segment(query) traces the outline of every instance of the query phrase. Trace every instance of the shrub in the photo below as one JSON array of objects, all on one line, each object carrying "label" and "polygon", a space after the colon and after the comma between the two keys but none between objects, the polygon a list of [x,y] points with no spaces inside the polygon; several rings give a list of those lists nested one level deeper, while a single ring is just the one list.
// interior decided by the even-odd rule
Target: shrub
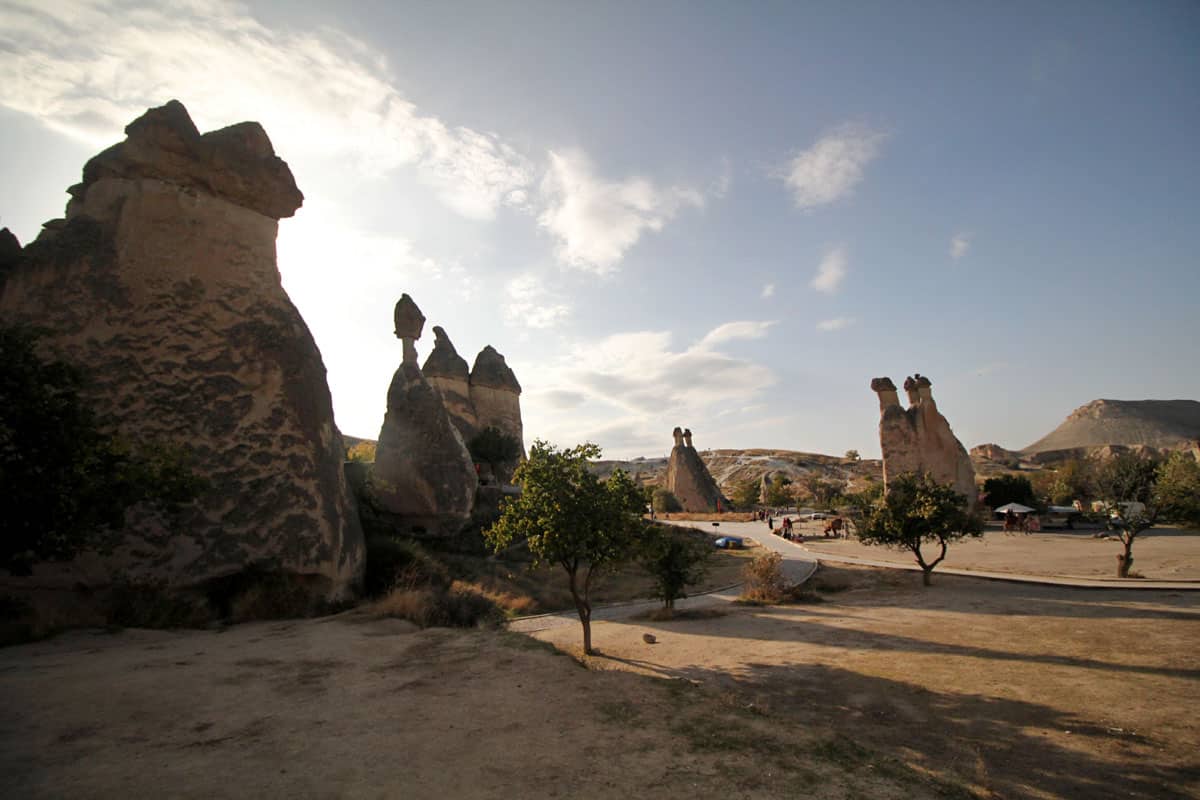
[{"label": "shrub", "polygon": [[369,597],[378,597],[388,592],[398,585],[414,586],[431,585],[444,588],[449,586],[451,579],[444,565],[437,561],[414,541],[374,534],[366,539],[366,561],[364,575],[364,594]]},{"label": "shrub", "polygon": [[782,602],[789,587],[782,570],[783,557],[778,553],[770,552],[757,556],[743,568],[744,589],[740,599],[747,602],[772,604]]},{"label": "shrub", "polygon": [[448,587],[399,585],[372,606],[376,614],[406,619],[421,627],[456,627],[497,626],[504,620],[504,613],[497,605],[474,586],[456,581]]}]

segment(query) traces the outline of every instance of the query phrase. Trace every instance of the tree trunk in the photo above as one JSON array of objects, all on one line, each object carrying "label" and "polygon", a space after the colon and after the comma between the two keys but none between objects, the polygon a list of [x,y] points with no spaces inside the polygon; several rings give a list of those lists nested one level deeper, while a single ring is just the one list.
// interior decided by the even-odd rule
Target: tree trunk
[{"label": "tree trunk", "polygon": [[923,586],[932,586],[932,567],[923,566]]},{"label": "tree trunk", "polygon": [[1127,578],[1133,561],[1132,552],[1133,538],[1123,535],[1122,539],[1124,546],[1124,553],[1117,556],[1118,566],[1118,577],[1123,578]]},{"label": "tree trunk", "polygon": [[577,585],[577,570],[568,569],[569,581],[569,586],[583,630],[583,650],[585,655],[593,655],[591,640],[591,630],[590,625],[591,607],[585,594],[581,595]]}]

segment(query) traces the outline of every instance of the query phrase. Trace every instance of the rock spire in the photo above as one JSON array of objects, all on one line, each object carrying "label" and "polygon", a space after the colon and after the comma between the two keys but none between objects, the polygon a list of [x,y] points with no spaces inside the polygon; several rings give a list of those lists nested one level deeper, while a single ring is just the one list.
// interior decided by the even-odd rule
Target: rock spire
[{"label": "rock spire", "polygon": [[728,508],[728,502],[722,495],[718,486],[692,444],[692,432],[688,429],[682,430],[677,427],[673,432],[675,443],[667,463],[666,489],[675,496],[684,510],[688,512],[712,512]]}]

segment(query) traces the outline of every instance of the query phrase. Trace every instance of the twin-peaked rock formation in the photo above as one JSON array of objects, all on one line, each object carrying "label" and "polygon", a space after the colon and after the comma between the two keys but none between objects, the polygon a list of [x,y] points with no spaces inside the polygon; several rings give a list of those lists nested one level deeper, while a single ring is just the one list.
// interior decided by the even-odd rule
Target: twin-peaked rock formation
[{"label": "twin-peaked rock formation", "polygon": [[128,442],[176,445],[191,453],[193,471],[209,485],[199,498],[173,520],[136,512],[121,543],[109,557],[90,556],[88,581],[102,582],[120,570],[133,579],[152,579],[176,588],[198,585],[252,567],[304,576],[315,593],[334,598],[346,595],[361,574],[364,554],[358,518],[343,475],[341,438],[335,426],[322,358],[304,322],[282,287],[274,250],[279,218],[293,215],[303,198],[286,163],[277,157],[263,128],[251,121],[201,135],[180,103],[174,101],[145,113],[126,128],[127,139],[99,154],[84,166],[82,182],[70,188],[65,219],[49,221],[38,239],[16,255],[9,244],[0,255],[0,323],[30,323],[45,330],[42,347],[88,369],[92,378],[84,397]]},{"label": "twin-peaked rock formation", "polygon": [[666,489],[676,497],[685,512],[713,512],[726,509],[729,505],[692,443],[692,431],[676,427],[673,432],[674,444],[668,461],[666,483]]},{"label": "twin-peaked rock formation", "polygon": [[[434,327],[435,345],[423,368],[418,368],[415,341],[420,337],[425,319],[411,298],[405,293],[395,308],[396,336],[403,341],[403,360],[389,387],[386,416],[378,439],[370,489],[382,508],[395,516],[406,533],[451,537],[465,527],[474,509],[480,481],[467,444],[478,432],[493,426],[520,441],[523,434],[519,406],[520,385],[500,354],[488,345],[479,355],[471,373],[442,328]],[[507,479],[515,465],[498,465]]]},{"label": "twin-peaked rock formation", "polygon": [[946,419],[938,410],[931,392],[931,382],[925,377],[917,374],[905,380],[904,387],[908,397],[909,409],[900,405],[897,389],[889,377],[876,378],[871,381],[871,387],[879,397],[881,418],[879,427],[885,486],[890,479],[905,473],[928,473],[939,482],[951,486],[968,499],[968,507],[974,510],[977,499],[973,468],[968,453],[953,433]]}]

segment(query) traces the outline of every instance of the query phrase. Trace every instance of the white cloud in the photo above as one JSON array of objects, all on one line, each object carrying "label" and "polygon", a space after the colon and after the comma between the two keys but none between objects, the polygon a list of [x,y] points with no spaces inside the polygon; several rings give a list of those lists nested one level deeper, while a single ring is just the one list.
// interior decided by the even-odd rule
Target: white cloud
[{"label": "white cloud", "polygon": [[710,349],[718,344],[729,341],[743,339],[759,339],[766,336],[771,326],[775,325],[777,321],[736,321],[723,324],[708,332],[695,347],[699,349]]},{"label": "white cloud", "polygon": [[538,222],[559,239],[558,257],[565,265],[599,274],[613,272],[624,255],[646,231],[659,231],[683,206],[702,207],[705,201],[701,192],[685,187],[659,187],[647,179],[635,176],[618,182],[606,181],[595,176],[592,164],[586,154],[579,150],[549,152],[550,165],[542,184],[542,193],[546,206]]},{"label": "white cloud", "polygon": [[[720,412],[729,407],[754,407],[765,390],[776,382],[774,373],[766,366],[720,352],[719,345],[736,339],[761,338],[773,322],[730,322],[716,327],[688,348],[674,349],[669,331],[640,331],[617,334],[574,346],[567,356],[554,363],[521,365],[521,382],[544,388],[521,399],[531,436],[542,436],[551,440],[578,441],[586,437],[606,447],[629,453],[651,453],[670,449],[669,430],[677,424],[690,426],[700,435],[713,432]],[[536,431],[529,425],[536,419]],[[566,396],[570,404],[559,402]]]},{"label": "white cloud", "polygon": [[150,107],[175,97],[186,104],[202,131],[249,118],[261,122],[288,160],[311,156],[339,161],[365,175],[381,175],[407,165],[445,204],[466,217],[487,219],[505,202],[523,203],[522,189],[534,181],[529,161],[494,135],[448,125],[406,101],[391,80],[384,58],[360,43],[334,31],[302,32],[268,28],[254,19],[243,5],[227,0],[192,0],[188,3],[132,8],[118,0],[78,0],[27,7],[0,5],[0,104],[35,117],[59,132],[99,147],[119,140],[124,125]]},{"label": "white cloud", "polygon": [[840,247],[834,247],[828,251],[819,266],[817,274],[811,282],[811,286],[819,291],[827,293],[833,293],[837,291],[847,272],[846,264],[847,260],[844,248]]},{"label": "white cloud", "polygon": [[545,329],[557,326],[569,317],[572,309],[571,305],[563,301],[545,287],[542,279],[532,274],[524,274],[511,279],[506,288],[507,301],[504,306],[504,316],[510,324],[536,329]]},{"label": "white cloud", "polygon": [[773,296],[775,292],[775,284],[769,283],[763,286],[761,293],[761,297],[764,299],[769,298]]},{"label": "white cloud", "polygon": [[968,253],[971,243],[971,238],[972,234],[969,232],[960,232],[951,239],[950,248],[950,255],[952,259],[957,260],[963,257]]},{"label": "white cloud", "polygon": [[863,178],[866,166],[877,157],[886,135],[860,126],[846,124],[818,140],[813,146],[792,158],[779,173],[793,193],[796,206],[801,209],[809,209],[828,204],[848,195]]},{"label": "white cloud", "polygon": [[829,332],[841,330],[853,324],[855,319],[846,317],[839,317],[820,321],[816,325],[817,329],[824,332]]}]

